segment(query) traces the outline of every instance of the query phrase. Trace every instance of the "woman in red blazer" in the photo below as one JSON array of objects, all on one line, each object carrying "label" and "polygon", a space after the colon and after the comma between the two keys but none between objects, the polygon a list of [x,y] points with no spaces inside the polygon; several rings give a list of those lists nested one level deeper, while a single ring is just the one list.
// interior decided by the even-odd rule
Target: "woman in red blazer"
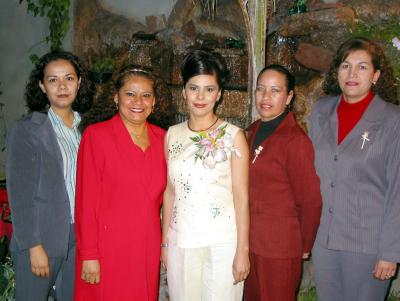
[{"label": "woman in red blazer", "polygon": [[258,76],[255,94],[256,108],[261,118],[252,124],[249,128],[249,144],[251,148],[249,190],[250,212],[250,255],[251,271],[245,284],[245,300],[252,301],[283,301],[296,300],[296,290],[300,281],[302,259],[309,258],[319,222],[321,207],[321,197],[319,187],[319,181],[314,168],[314,157],[312,145],[308,137],[297,124],[292,113],[288,109],[294,95],[293,91],[295,82],[293,75],[285,68],[279,65],[270,65],[262,70]]},{"label": "woman in red blazer", "polygon": [[115,75],[109,87],[85,117],[84,125],[97,120],[106,120],[88,126],[84,131],[78,154],[75,220],[77,243],[77,265],[75,281],[75,301],[157,301],[158,297],[160,245],[161,241],[160,212],[162,197],[166,182],[166,168],[163,149],[164,137],[164,130],[147,121],[156,103],[156,80],[150,72],[136,65],[128,65]]}]

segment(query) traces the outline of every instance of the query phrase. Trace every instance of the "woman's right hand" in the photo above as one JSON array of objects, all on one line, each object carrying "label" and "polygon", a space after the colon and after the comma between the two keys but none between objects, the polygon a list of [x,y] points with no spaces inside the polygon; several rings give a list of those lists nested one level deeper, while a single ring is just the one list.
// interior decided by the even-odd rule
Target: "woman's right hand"
[{"label": "woman's right hand", "polygon": [[99,260],[83,260],[82,263],[82,268],[81,279],[86,282],[90,284],[98,284],[100,281],[100,265]]},{"label": "woman's right hand", "polygon": [[160,261],[161,259],[161,265],[164,270],[167,270],[168,251],[168,247],[162,247],[161,250],[161,256]]}]

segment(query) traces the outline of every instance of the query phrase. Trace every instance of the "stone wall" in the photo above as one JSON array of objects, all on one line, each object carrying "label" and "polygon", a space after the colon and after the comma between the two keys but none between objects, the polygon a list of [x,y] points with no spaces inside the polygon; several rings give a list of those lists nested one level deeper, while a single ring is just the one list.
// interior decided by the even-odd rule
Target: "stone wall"
[{"label": "stone wall", "polygon": [[332,0],[320,1],[307,1],[307,12],[288,16],[288,10],[294,1],[281,0],[276,2],[277,10],[270,15],[268,30],[267,49],[267,64],[278,63],[285,65],[295,74],[297,83],[296,94],[295,112],[300,125],[306,129],[306,123],[312,103],[322,92],[321,85],[325,74],[328,70],[332,59],[339,45],[347,39],[349,35],[362,21],[372,26],[384,24],[394,18],[400,21],[400,2],[396,0],[354,0],[336,1]]},{"label": "stone wall", "polygon": [[[181,81],[179,73],[179,69],[184,55],[189,49],[202,47],[219,52],[226,60],[231,74],[223,100],[222,104],[218,109],[218,115],[240,126],[245,127],[250,123],[250,98],[247,91],[248,81],[248,70],[249,60],[246,28],[243,18],[243,13],[237,0],[228,0],[220,1],[214,16],[210,17],[209,12],[197,1],[178,0],[167,21],[165,16],[146,16],[146,26],[131,19],[116,14],[110,10],[99,0],[83,0],[78,2],[75,9],[75,52],[85,58],[92,66],[100,57],[112,57],[117,68],[128,62],[152,68],[165,82],[169,88],[172,96],[171,102],[173,106],[162,106],[177,116],[173,123],[186,118],[186,107],[181,95]],[[156,106],[156,110],[162,109]]]}]

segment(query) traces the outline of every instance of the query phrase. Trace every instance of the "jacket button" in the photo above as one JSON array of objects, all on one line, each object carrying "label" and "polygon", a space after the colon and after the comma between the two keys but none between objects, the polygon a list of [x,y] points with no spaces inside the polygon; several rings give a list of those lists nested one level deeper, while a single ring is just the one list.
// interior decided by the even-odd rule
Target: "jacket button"
[{"label": "jacket button", "polygon": [[333,208],[330,208],[328,209],[329,213],[333,213]]},{"label": "jacket button", "polygon": [[334,155],[334,161],[337,161],[338,160],[338,156],[336,155]]},{"label": "jacket button", "polygon": [[335,187],[335,183],[333,182],[332,181],[330,185],[332,189],[333,188]]}]

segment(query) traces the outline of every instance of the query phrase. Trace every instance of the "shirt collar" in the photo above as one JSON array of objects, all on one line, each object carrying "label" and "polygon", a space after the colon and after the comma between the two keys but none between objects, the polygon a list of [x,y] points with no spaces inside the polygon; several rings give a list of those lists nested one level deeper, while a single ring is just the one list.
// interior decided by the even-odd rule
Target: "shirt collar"
[{"label": "shirt collar", "polygon": [[[53,111],[51,107],[50,107],[48,111],[48,115],[50,119],[53,124],[58,125],[66,126],[60,116],[59,116]],[[79,113],[74,111],[74,120],[72,126],[73,128],[77,128],[81,120],[80,114]]]}]

